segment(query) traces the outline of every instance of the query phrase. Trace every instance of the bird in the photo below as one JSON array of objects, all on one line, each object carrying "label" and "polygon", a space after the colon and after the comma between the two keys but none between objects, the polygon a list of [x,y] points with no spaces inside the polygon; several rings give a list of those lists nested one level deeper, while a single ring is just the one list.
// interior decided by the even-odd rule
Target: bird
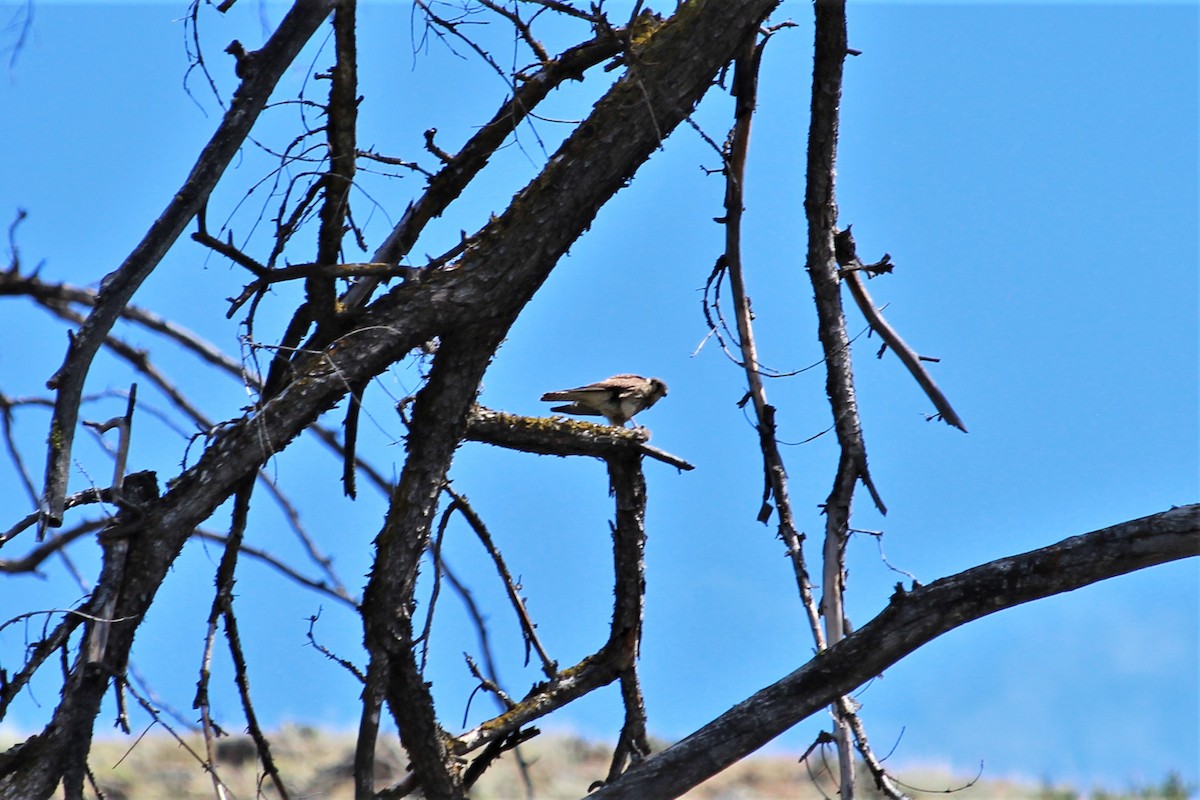
[{"label": "bird", "polygon": [[648,378],[633,374],[618,374],[597,382],[575,388],[545,393],[541,398],[542,401],[571,401],[566,405],[553,407],[550,411],[579,415],[602,416],[613,426],[623,427],[638,413],[649,408],[668,393],[666,384],[658,378]]}]

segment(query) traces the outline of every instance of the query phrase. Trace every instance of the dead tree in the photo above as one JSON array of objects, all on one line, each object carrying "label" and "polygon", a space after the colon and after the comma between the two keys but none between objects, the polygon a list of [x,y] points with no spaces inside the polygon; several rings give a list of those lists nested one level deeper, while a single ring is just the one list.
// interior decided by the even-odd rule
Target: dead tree
[{"label": "dead tree", "polygon": [[[833,709],[842,798],[853,797],[853,764],[861,758],[884,794],[901,794],[873,753],[849,693],[905,655],[954,627],[1012,606],[1199,552],[1200,508],[1193,505],[1122,523],[920,586],[898,586],[887,609],[854,633],[843,625],[844,556],[855,492],[860,484],[883,511],[868,465],[843,306],[843,286],[931,399],[941,420],[965,431],[965,425],[915,354],[873,306],[861,277],[890,271],[890,257],[865,265],[848,228],[840,229],[834,182],[842,66],[849,50],[843,5],[817,2],[807,185],[796,206],[809,225],[802,263],[812,280],[838,456],[825,509],[818,600],[776,437],[777,409],[768,402],[747,295],[740,226],[758,70],[777,27],[767,22],[778,0],[685,3],[665,17],[636,5],[628,19],[549,0],[509,4],[480,0],[477,9],[510,28],[531,57],[529,67],[507,74],[513,88],[493,116],[453,153],[429,129],[425,146],[436,167],[363,149],[357,135],[358,67],[354,0],[298,0],[261,49],[230,44],[240,82],[227,111],[187,179],[127,258],[94,290],[51,282],[14,260],[0,279],[0,294],[25,298],[56,313],[73,331],[48,399],[3,398],[4,418],[34,402],[53,403],[46,471],[34,511],[0,535],[0,546],[21,538],[26,554],[1,562],[8,573],[35,569],[48,555],[96,538],[104,563],[90,595],[32,642],[19,666],[0,671],[0,716],[38,671],[63,664],[62,694],[43,730],[0,756],[0,798],[46,798],[61,784],[72,799],[87,792],[89,749],[101,701],[111,690],[122,709],[137,692],[127,670],[135,635],[188,538],[205,537],[223,547],[209,617],[206,663],[223,625],[246,718],[266,775],[286,797],[288,780],[275,765],[247,684],[233,590],[241,558],[266,559],[311,589],[352,607],[361,615],[367,662],[345,665],[362,680],[362,708],[354,770],[356,797],[462,798],[497,757],[534,735],[536,721],[600,687],[619,683],[626,720],[607,775],[599,776],[596,797],[676,797],[822,708]],[[650,446],[643,431],[506,414],[476,405],[481,381],[509,330],[569,248],[709,91],[719,84],[737,98],[731,133],[716,149],[725,183],[725,244],[709,279],[704,308],[713,332],[746,375],[747,396],[763,456],[762,523],[775,520],[818,655],[664,752],[652,755],[637,668],[641,640],[647,456],[689,470],[686,459]],[[447,481],[456,449],[469,440],[531,453],[600,457],[607,465],[613,503],[613,616],[607,635],[589,656],[565,667],[541,643],[510,569],[482,519]],[[462,514],[492,556],[525,639],[546,677],[517,698],[479,670],[480,685],[497,695],[504,711],[480,725],[459,731],[434,704],[422,662],[417,582],[423,563],[438,571],[438,534],[451,514]],[[350,497],[362,475],[389,497],[386,518],[372,544],[373,566],[360,600],[330,570],[313,579],[245,541],[254,495],[276,491],[262,468],[307,429],[330,446]],[[248,252],[208,225],[206,204],[285,71],[330,16],[333,32],[322,125],[296,136],[320,155],[285,191],[269,247]],[[70,494],[66,486],[94,357],[105,348],[131,365],[205,435],[191,464],[166,481],[119,459],[111,486]],[[190,225],[193,239],[250,274],[232,293],[229,315],[245,312],[248,332],[273,285],[301,280],[304,295],[277,341],[252,346],[270,354],[261,372],[134,302],[138,289]],[[620,75],[506,208],[446,252],[422,261],[413,255],[427,224],[447,210],[520,126],[557,87],[605,69]],[[173,386],[148,355],[113,333],[120,318],[191,349],[213,369],[240,377],[256,398],[242,416],[216,423]],[[425,354],[423,383],[401,410],[407,428],[402,469],[394,482],[356,455],[360,409],[372,380],[415,352]],[[428,181],[366,261],[347,259],[347,237],[363,236],[352,211],[352,191],[363,163],[414,170]],[[393,718],[412,764],[409,777],[390,787],[375,786],[373,759],[384,711]],[[550,14],[584,20],[591,36],[552,55],[534,34]],[[199,757],[223,792],[213,750],[221,726],[210,715],[206,666],[195,700],[209,750]],[[429,32],[475,47],[461,21],[418,2]],[[122,431],[121,454],[138,410],[131,390],[126,415],[97,427]],[[227,533],[214,534],[201,527],[231,498],[234,512]],[[315,231],[316,246],[301,257],[300,231]],[[728,327],[719,292],[727,284],[733,312]],[[348,397],[344,419],[328,420],[328,412]],[[100,503],[114,511],[88,517],[81,510]],[[289,147],[286,164],[307,163]]]}]

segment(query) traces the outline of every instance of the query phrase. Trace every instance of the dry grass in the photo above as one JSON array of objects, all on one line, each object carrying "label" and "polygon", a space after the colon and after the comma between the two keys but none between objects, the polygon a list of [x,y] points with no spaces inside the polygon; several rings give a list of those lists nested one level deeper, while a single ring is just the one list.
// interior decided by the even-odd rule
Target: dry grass
[{"label": "dry grass", "polygon": [[[188,738],[186,747],[172,738],[157,732],[141,739],[105,740],[95,744],[91,764],[97,785],[108,800],[197,800],[217,797],[212,778],[199,763],[205,750],[199,737]],[[283,773],[290,796],[295,800],[349,800],[352,796],[353,735],[293,726],[284,728],[271,736],[272,753]],[[605,776],[611,751],[608,746],[563,735],[539,736],[521,747],[520,758],[532,783],[536,800],[566,800],[586,797],[589,785]],[[836,796],[827,783],[819,786],[795,757],[759,756],[737,764],[686,795],[689,800],[819,800]],[[279,794],[268,780],[264,782],[252,741],[243,735],[220,739],[216,752],[218,773],[232,799],[278,798]],[[1064,787],[1051,788],[1001,780],[984,780],[946,796],[960,800],[1062,800],[1084,796]],[[472,791],[472,800],[522,800],[528,796],[516,754],[507,753]],[[390,785],[404,778],[406,761],[392,736],[377,750],[377,788]],[[903,772],[900,777],[913,786],[938,793],[959,787],[969,780],[932,768]],[[876,798],[868,779],[862,780],[860,797]]]}]

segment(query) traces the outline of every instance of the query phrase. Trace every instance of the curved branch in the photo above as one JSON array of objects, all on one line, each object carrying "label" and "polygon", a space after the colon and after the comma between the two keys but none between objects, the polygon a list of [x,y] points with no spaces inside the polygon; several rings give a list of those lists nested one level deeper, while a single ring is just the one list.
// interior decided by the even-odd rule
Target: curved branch
[{"label": "curved branch", "polygon": [[1189,505],[1074,537],[1045,548],[993,561],[907,592],[898,586],[888,606],[874,619],[797,670],[730,709],[720,717],[607,786],[587,796],[591,800],[615,800],[619,798],[674,798],[754,751],[799,722],[871,679],[915,650],[952,629],[1001,610],[1159,564],[1200,555],[1200,505]]},{"label": "curved branch", "polygon": [[57,392],[48,451],[44,497],[44,523],[54,527],[61,525],[72,448],[83,387],[93,359],[126,304],[202,206],[257,119],[283,73],[336,4],[335,0],[298,0],[262,49],[246,57],[246,61],[252,61],[225,117],[197,161],[186,181],[125,262],[105,279],[96,306],[70,344],[63,365],[47,384]]}]

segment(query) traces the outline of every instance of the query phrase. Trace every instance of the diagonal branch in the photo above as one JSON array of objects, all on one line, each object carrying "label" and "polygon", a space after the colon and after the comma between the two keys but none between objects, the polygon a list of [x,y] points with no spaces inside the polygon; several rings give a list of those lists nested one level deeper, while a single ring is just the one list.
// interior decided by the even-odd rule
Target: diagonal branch
[{"label": "diagonal branch", "polygon": [[853,297],[871,326],[891,348],[904,364],[938,411],[937,415],[947,423],[965,432],[967,431],[965,425],[944,394],[921,364],[921,358],[901,337],[876,308],[860,276],[854,273],[844,275],[844,279]]},{"label": "diagonal branch", "polygon": [[[568,49],[521,84],[495,114],[439,172],[430,179],[426,192],[406,209],[404,215],[374,255],[373,261],[397,264],[406,256],[429,221],[439,216],[487,164],[491,156],[534,108],[556,88],[568,80],[582,78],[584,71],[619,52],[618,44],[608,37],[600,37]],[[349,310],[363,306],[380,282],[379,277],[367,277],[357,282],[343,297],[343,303]]]},{"label": "diagonal branch", "polygon": [[633,800],[637,798],[675,798],[744,757],[795,725],[877,675],[927,643],[957,627],[999,611],[1155,565],[1200,555],[1200,505],[1189,505],[1081,535],[1041,549],[993,561],[907,592],[898,586],[888,606],[869,623],[778,682],[756,693],[681,741],[610,784],[588,795],[588,800]]},{"label": "diagonal branch", "polygon": [[542,670],[547,677],[552,677],[556,674],[557,662],[550,657],[537,634],[535,625],[521,596],[516,582],[482,519],[463,495],[447,485],[443,489],[453,500],[448,510],[458,510],[479,539],[492,561],[502,582],[519,624],[526,644],[526,661],[531,648],[537,653],[542,665]]},{"label": "diagonal branch", "polygon": [[334,0],[298,0],[263,47],[252,55],[253,68],[248,71],[221,123],[178,192],[123,264],[105,278],[96,306],[77,334],[72,337],[63,365],[47,383],[57,393],[49,443],[43,504],[44,526],[61,526],[72,448],[83,387],[93,359],[124,307],[203,205],[250,130],[284,72],[335,5]]}]

